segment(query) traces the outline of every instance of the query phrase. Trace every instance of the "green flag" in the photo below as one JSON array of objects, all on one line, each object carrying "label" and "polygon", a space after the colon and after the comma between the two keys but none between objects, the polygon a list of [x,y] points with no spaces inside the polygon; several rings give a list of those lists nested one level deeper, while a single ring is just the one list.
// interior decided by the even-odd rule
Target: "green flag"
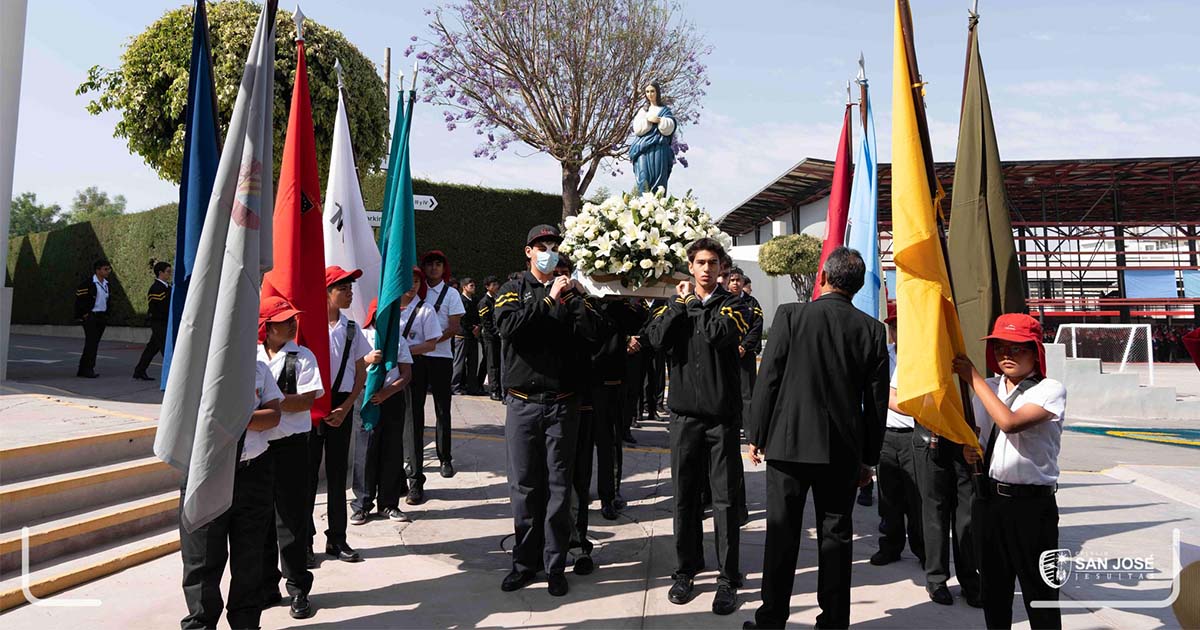
[{"label": "green flag", "polygon": [[969,357],[981,371],[985,369],[984,344],[980,339],[987,334],[996,317],[1004,313],[1027,312],[1024,280],[1019,267],[1009,214],[1009,208],[983,68],[979,53],[976,22],[974,15],[970,24],[968,44],[969,48],[952,195],[948,248],[955,300]]}]

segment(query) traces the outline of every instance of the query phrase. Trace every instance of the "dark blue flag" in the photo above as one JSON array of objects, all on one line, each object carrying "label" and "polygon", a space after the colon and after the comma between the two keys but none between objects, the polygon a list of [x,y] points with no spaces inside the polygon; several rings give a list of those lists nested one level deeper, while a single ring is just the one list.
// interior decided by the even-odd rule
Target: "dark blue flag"
[{"label": "dark blue flag", "polygon": [[180,320],[183,311],[200,237],[216,175],[219,157],[216,96],[213,80],[205,1],[197,0],[193,19],[193,36],[187,104],[185,111],[185,133],[177,224],[174,278],[160,386],[165,390]]}]

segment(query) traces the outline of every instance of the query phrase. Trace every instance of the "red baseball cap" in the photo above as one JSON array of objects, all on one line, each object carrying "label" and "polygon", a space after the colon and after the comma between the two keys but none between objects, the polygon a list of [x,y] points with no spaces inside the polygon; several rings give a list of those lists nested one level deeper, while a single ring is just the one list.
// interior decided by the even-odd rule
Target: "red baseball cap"
[{"label": "red baseball cap", "polygon": [[268,296],[261,299],[260,303],[259,318],[259,323],[262,324],[269,322],[274,323],[284,322],[301,313],[301,311],[295,309],[291,303],[283,297],[277,296]]},{"label": "red baseball cap", "polygon": [[378,297],[372,299],[367,308],[367,321],[364,327],[371,327],[375,325],[375,319],[377,314],[378,304]]},{"label": "red baseball cap", "polygon": [[362,276],[362,271],[358,269],[347,271],[336,264],[325,268],[325,282],[327,289],[337,284],[348,280],[352,281],[357,279]]},{"label": "red baseball cap", "polygon": [[[1043,330],[1041,324],[1034,318],[1026,314],[1018,313],[1001,314],[996,320],[991,333],[981,339],[986,340],[1000,340],[1018,343],[1034,343],[1037,350],[1038,360],[1035,368],[1042,377],[1046,376],[1046,363],[1043,342]],[[987,368],[994,373],[1001,374],[1000,369],[992,348],[992,344],[989,343],[986,350]]]},{"label": "red baseball cap", "polygon": [[884,324],[890,324],[897,321],[897,308],[895,302],[889,302],[887,305],[887,314],[884,320]]}]

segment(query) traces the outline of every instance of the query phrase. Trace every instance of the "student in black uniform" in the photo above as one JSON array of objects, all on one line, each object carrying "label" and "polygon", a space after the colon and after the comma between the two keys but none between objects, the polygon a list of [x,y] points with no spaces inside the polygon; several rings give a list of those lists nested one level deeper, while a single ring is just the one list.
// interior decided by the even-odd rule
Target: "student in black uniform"
[{"label": "student in black uniform", "polygon": [[[643,361],[645,376],[645,386],[640,402],[639,411],[644,410],[644,415],[634,419],[633,426],[637,426],[637,421],[642,417],[648,421],[656,421],[660,420],[658,413],[665,410],[664,403],[667,367],[665,355],[663,351],[652,346],[643,339],[641,346],[644,354]],[[661,307],[668,304],[668,300],[658,299],[649,302],[646,307],[650,313],[658,312]],[[629,435],[626,441],[632,444],[637,442]]]},{"label": "student in black uniform", "polygon": [[94,371],[98,346],[106,327],[110,291],[108,278],[112,271],[111,264],[105,259],[98,259],[93,266],[93,275],[82,282],[77,288],[75,294],[74,317],[81,321],[84,332],[85,340],[77,371],[77,377],[94,378],[100,376]]},{"label": "student in black uniform", "polygon": [[748,280],[742,268],[732,267],[729,272],[726,286],[730,293],[742,300],[743,310],[747,311],[749,318],[749,330],[738,346],[742,405],[742,418],[748,417],[751,398],[757,375],[757,358],[761,350],[761,341],[764,317],[761,307],[757,300],[743,290]]},{"label": "student in black uniform", "polygon": [[[1067,393],[1062,383],[1047,377],[1041,324],[1026,314],[1006,314],[998,317],[987,340],[986,356],[989,370],[999,375],[986,380],[965,356],[956,357],[953,370],[970,385],[975,395],[973,405],[984,449],[982,465],[986,478],[983,485],[982,510],[984,517],[976,530],[981,537],[980,571],[986,627],[991,628],[1011,628],[1014,581],[1019,581],[1030,626],[1035,629],[1063,627],[1059,608],[1033,608],[1032,601],[1058,601],[1060,592],[1043,581],[1041,554],[1059,548],[1058,526],[1059,514],[1055,497],[1059,472],[1057,458],[1060,451]],[[972,465],[981,459],[972,447],[963,447],[963,455]]]},{"label": "student in black uniform", "polygon": [[529,231],[525,252],[530,268],[517,280],[506,283],[496,300],[496,324],[504,341],[503,379],[507,392],[506,424],[507,472],[514,523],[513,569],[502,582],[502,591],[516,591],[534,580],[539,569],[545,567],[550,595],[561,596],[569,592],[564,573],[572,526],[569,505],[578,420],[578,388],[569,341],[580,338],[594,342],[597,319],[582,297],[578,283],[564,276],[552,276],[558,259],[557,248],[562,239],[557,228],[542,224]]},{"label": "student in black uniform", "polygon": [[267,365],[259,361],[257,365],[255,387],[256,409],[250,415],[246,429],[237,444],[239,455],[235,470],[232,503],[227,511],[192,532],[180,527],[180,546],[184,569],[183,588],[188,614],[181,621],[182,630],[216,628],[223,604],[220,585],[227,560],[231,575],[226,619],[231,628],[258,628],[263,604],[260,591],[263,562],[262,556],[268,529],[273,527],[272,497],[273,491],[273,468],[265,432],[277,426],[281,417],[280,405],[283,397]]},{"label": "student in black uniform", "polygon": [[482,346],[484,350],[480,368],[479,382],[484,383],[483,377],[486,371],[486,388],[492,400],[503,400],[502,387],[500,383],[500,366],[501,362],[500,339],[495,324],[495,302],[500,286],[499,280],[494,276],[487,276],[484,281],[486,293],[481,299],[478,306],[480,321]]},{"label": "student in black uniform", "polygon": [[162,352],[164,347],[171,296],[172,269],[170,264],[159,260],[153,266],[155,280],[147,290],[148,312],[147,321],[151,329],[151,336],[146,345],[133,374],[134,379],[146,381],[157,380],[148,376],[146,372],[154,356]]},{"label": "student in black uniform", "polygon": [[725,249],[715,240],[703,237],[687,247],[689,270],[694,280],[679,282],[676,297],[655,312],[647,331],[651,345],[665,352],[670,370],[671,387],[669,397],[672,480],[674,484],[674,529],[677,566],[668,598],[673,603],[683,605],[692,598],[694,576],[704,568],[702,485],[710,486],[716,536],[718,585],[712,606],[713,613],[726,616],[737,608],[737,590],[741,581],[739,570],[739,517],[735,503],[742,469],[737,421],[741,411],[737,345],[749,328],[738,299],[716,283]]},{"label": "student in black uniform", "polygon": [[479,337],[480,317],[478,308],[480,299],[476,294],[477,284],[471,277],[464,277],[461,282],[460,296],[462,300],[464,312],[461,318],[459,331],[454,338],[452,394],[460,395],[481,396],[481,385],[475,380],[478,373],[480,348]]},{"label": "student in black uniform", "polygon": [[323,394],[323,384],[315,356],[309,349],[296,343],[298,311],[283,297],[269,296],[260,301],[258,360],[267,364],[285,396],[281,404],[282,416],[279,424],[268,432],[269,450],[274,466],[273,502],[276,525],[268,529],[263,556],[262,592],[265,606],[271,606],[282,600],[278,585],[281,578],[286,578],[286,586],[291,599],[289,614],[296,619],[310,618],[313,613],[308,597],[312,587],[313,576],[307,565],[308,530],[311,526],[311,507],[309,503],[308,436],[312,427],[310,410],[315,400]]}]

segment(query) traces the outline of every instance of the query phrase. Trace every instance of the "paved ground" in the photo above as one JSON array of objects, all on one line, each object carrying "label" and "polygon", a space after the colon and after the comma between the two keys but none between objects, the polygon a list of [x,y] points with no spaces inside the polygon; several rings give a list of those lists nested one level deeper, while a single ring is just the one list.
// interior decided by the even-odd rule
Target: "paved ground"
[{"label": "paved ground", "polygon": [[[664,423],[646,423],[637,432],[638,448],[627,448],[623,493],[632,503],[616,522],[603,521],[594,510],[597,572],[585,577],[568,576],[572,590],[566,598],[550,598],[542,581],[511,595],[498,589],[507,568],[511,530],[501,433],[503,406],[484,399],[455,397],[455,462],[460,474],[448,481],[432,475],[426,504],[409,510],[414,522],[401,527],[382,520],[351,528],[350,541],[367,559],[354,565],[327,560],[317,569],[312,601],[318,612],[312,619],[295,623],[281,606],[264,613],[263,627],[566,627],[738,627],[758,607],[765,522],[763,468],[746,464],[751,523],[742,530],[741,565],[747,577],[739,611],[729,618],[709,613],[716,573],[699,576],[696,599],[682,607],[666,601],[674,561],[671,531],[671,484]],[[1064,472],[1059,495],[1061,544],[1072,552],[1119,556],[1154,556],[1159,572],[1169,571],[1171,531],[1178,528],[1184,541],[1200,545],[1200,467],[1196,467],[1197,449],[1066,432],[1061,461]],[[157,415],[158,388],[131,380],[127,374],[141,347],[107,343],[101,348],[100,380],[74,379],[74,357],[63,364],[12,362],[0,401],[0,437],[6,444],[123,423],[140,423]],[[100,598],[100,609],[25,606],[2,615],[5,629],[85,626],[92,628],[174,627],[183,613],[178,555],[171,555],[63,593],[59,598]],[[887,567],[872,567],[866,560],[876,550],[878,518],[874,508],[857,507],[855,515],[853,621],[856,626],[899,628],[926,627],[983,627],[982,613],[959,600],[949,608],[931,603],[924,593],[923,576],[911,554]],[[1080,601],[1107,599],[1162,599],[1170,589],[1161,573],[1142,583],[1117,576],[1072,580],[1063,590],[1065,599]],[[1094,606],[1065,612],[1064,623],[1069,628],[1178,628],[1169,608],[1123,610]],[[790,622],[809,627],[816,617],[815,542],[802,546]],[[47,360],[78,342],[38,337],[16,337],[14,352],[42,353]],[[802,525],[815,541],[811,507]],[[1017,610],[1018,627],[1026,627],[1023,610]]]}]

